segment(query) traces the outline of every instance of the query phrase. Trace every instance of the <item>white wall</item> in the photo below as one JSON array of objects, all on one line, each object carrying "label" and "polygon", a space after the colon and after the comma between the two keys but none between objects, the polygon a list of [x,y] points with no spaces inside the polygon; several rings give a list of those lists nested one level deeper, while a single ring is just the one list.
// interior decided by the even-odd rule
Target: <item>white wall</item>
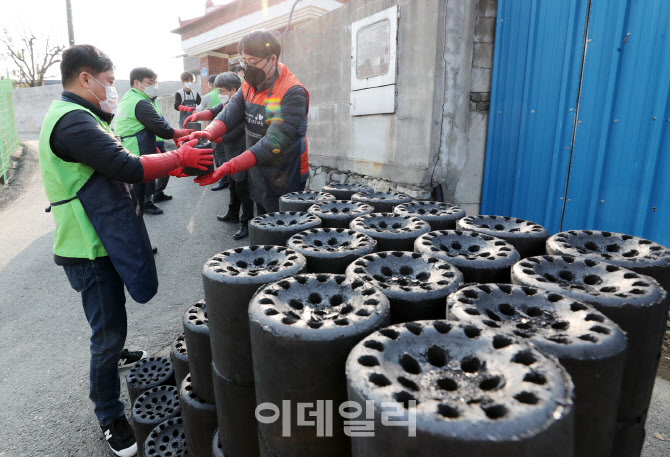
[{"label": "white wall", "polygon": [[[35,134],[39,133],[42,123],[52,101],[60,99],[63,88],[60,84],[30,88],[13,89],[15,115],[19,134]],[[181,82],[168,81],[159,83],[159,102],[164,115],[172,127],[177,127],[179,114],[173,107],[175,92],[182,87]],[[117,80],[115,85],[120,99],[130,87],[128,80]]]}]

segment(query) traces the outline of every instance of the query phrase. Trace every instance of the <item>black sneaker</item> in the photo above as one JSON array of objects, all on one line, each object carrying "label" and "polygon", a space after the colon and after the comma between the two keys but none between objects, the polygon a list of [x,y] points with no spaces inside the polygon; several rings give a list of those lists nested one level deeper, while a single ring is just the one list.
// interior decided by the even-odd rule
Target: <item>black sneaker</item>
[{"label": "black sneaker", "polygon": [[109,447],[116,456],[123,457],[131,457],[137,455],[137,448],[136,439],[133,430],[130,425],[125,416],[115,419],[109,424],[105,426],[101,426],[102,431]]},{"label": "black sneaker", "polygon": [[153,202],[159,202],[168,201],[173,199],[173,197],[164,193],[165,192],[159,192],[153,196]]},{"label": "black sneaker", "polygon": [[147,354],[145,351],[130,351],[124,348],[121,353],[120,358],[118,362],[119,368],[125,368],[130,367],[142,359],[146,358]]},{"label": "black sneaker", "polygon": [[152,203],[145,207],[144,212],[145,213],[153,215],[158,215],[163,214],[163,210],[156,206],[156,205]]}]

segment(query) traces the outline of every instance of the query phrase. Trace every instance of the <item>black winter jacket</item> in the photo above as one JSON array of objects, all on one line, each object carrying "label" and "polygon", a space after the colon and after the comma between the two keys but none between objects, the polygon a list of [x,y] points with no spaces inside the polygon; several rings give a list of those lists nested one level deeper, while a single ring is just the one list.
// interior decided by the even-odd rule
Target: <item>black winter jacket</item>
[{"label": "black winter jacket", "polygon": [[[76,110],[66,114],[58,121],[53,130],[50,139],[50,146],[55,155],[67,162],[80,162],[92,168],[97,172],[111,179],[128,183],[138,183],[142,181],[144,173],[140,158],[130,153],[110,134],[101,127],[97,120],[83,110]],[[62,94],[62,100],[78,104],[91,111],[102,120],[109,123],[114,116],[73,93],[64,90]]]}]

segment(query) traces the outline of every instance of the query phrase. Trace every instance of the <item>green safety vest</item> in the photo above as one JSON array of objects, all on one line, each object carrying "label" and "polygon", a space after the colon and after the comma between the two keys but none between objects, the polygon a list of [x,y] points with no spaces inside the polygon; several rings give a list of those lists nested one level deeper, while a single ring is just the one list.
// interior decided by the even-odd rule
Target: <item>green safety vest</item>
[{"label": "green safety vest", "polygon": [[218,93],[218,89],[215,88],[211,93],[210,91],[210,104],[209,109],[213,108],[219,104],[221,103]]},{"label": "green safety vest", "polygon": [[[147,128],[135,117],[135,109],[137,104],[142,100],[148,100],[154,107],[159,115],[161,114],[160,108],[155,100],[152,101],[148,96],[141,91],[134,88],[125,93],[119,104],[115,115],[114,128],[114,133],[121,138],[123,146],[130,152],[135,155],[140,156],[140,147],[136,135]],[[156,141],[162,141],[158,136]]]},{"label": "green safety vest", "polygon": [[39,162],[43,183],[48,200],[52,203],[73,199],[66,203],[52,207],[51,211],[56,225],[54,233],[54,242],[53,253],[59,256],[65,257],[94,259],[108,255],[79,200],[75,198],[76,194],[89,179],[94,172],[92,168],[78,162],[68,162],[61,159],[51,151],[50,140],[53,129],[60,119],[66,114],[75,110],[82,110],[92,115],[106,131],[112,134],[111,130],[108,125],[89,110],[75,103],[58,100],[52,102],[42,125],[39,140]]}]

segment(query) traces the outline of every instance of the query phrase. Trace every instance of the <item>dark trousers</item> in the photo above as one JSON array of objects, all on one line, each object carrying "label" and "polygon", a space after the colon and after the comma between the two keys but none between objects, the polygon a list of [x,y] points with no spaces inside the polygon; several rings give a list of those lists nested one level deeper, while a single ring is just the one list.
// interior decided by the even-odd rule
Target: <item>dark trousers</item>
[{"label": "dark trousers", "polygon": [[239,182],[234,180],[231,176],[228,176],[228,180],[230,196],[229,213],[235,215],[239,214],[240,208],[242,212],[239,219],[242,224],[247,224],[253,217],[253,206],[254,202],[251,200],[249,192],[249,180],[246,178]]},{"label": "dark trousers", "polygon": [[225,149],[222,143],[213,143],[215,144],[214,149],[214,163],[217,168],[221,166],[222,164],[226,162],[225,151]]},{"label": "dark trousers", "polygon": [[[155,180],[155,186],[153,190],[149,187],[148,189],[145,185],[145,199],[147,193],[151,198],[153,202],[153,196],[163,192],[167,186],[169,180],[169,176],[164,176],[166,177],[159,178]],[[164,142],[157,142],[157,147],[162,153],[166,152],[165,145],[164,147]]]},{"label": "dark trousers", "polygon": [[136,196],[142,210],[152,203],[152,197],[155,192],[156,188],[156,181],[149,181],[144,183],[136,183],[132,185]]},{"label": "dark trousers", "polygon": [[164,191],[167,185],[169,180],[169,176],[164,176],[166,177],[159,178],[155,180],[155,190],[153,195],[159,194],[160,193]]},{"label": "dark trousers", "polygon": [[[256,211],[258,216],[262,215],[267,213],[267,210],[261,205],[257,202],[256,203]],[[301,181],[298,188],[295,192],[303,192],[305,189],[307,180],[305,177],[305,179]]]},{"label": "dark trousers", "polygon": [[108,257],[101,257],[94,260],[88,260],[63,267],[72,288],[81,294],[84,312],[92,332],[90,340],[90,391],[89,398],[93,401],[95,414],[101,425],[106,425],[114,419],[124,416],[125,410],[124,404],[119,400],[120,392],[120,382],[118,364],[121,352],[124,346],[127,330],[124,284]]}]

